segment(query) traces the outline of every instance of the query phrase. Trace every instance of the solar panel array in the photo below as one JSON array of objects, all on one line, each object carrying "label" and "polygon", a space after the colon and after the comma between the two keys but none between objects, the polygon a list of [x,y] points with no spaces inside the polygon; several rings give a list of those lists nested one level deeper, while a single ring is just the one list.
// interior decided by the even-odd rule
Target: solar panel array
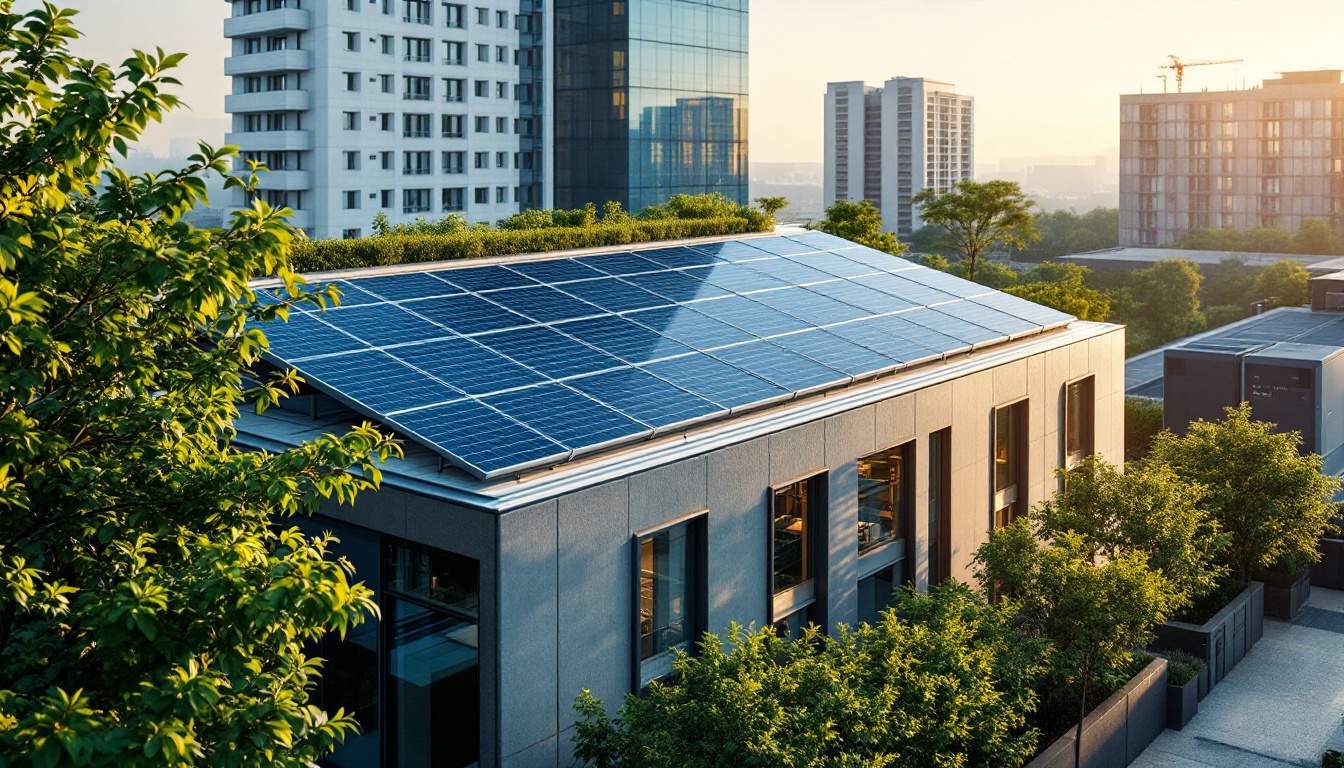
[{"label": "solar panel array", "polygon": [[312,385],[437,451],[451,463],[485,480],[563,461],[577,455],[675,430],[695,423],[778,402],[1065,324],[1071,316],[823,233],[803,234],[338,280],[340,306],[291,312],[289,322],[265,324],[272,361],[298,370]]},{"label": "solar panel array", "polygon": [[[1240,348],[1279,342],[1291,342],[1344,348],[1344,314],[1312,312],[1306,309],[1293,308],[1279,310],[1236,323],[1226,328],[1208,333],[1181,345],[1198,345],[1210,348]],[[1125,372],[1126,394],[1161,399],[1164,391],[1164,348],[1127,360]]]}]

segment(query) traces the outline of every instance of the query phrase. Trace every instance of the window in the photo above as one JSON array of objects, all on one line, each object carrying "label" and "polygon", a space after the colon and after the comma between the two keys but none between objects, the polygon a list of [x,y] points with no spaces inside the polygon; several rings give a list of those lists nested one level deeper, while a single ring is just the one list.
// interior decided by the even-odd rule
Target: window
[{"label": "window", "polygon": [[347,111],[342,113],[342,121],[343,129],[349,131],[358,131],[360,128],[360,112]]},{"label": "window", "polygon": [[951,485],[951,427],[930,434],[928,439],[929,479],[927,508],[928,518],[928,585],[935,586],[946,580],[950,575],[951,559],[951,507],[950,503]]},{"label": "window", "polygon": [[444,41],[444,65],[461,65],[465,64],[465,43],[454,41]]},{"label": "window", "polygon": [[818,531],[825,530],[824,519],[827,477],[824,473],[772,490],[771,519],[771,589],[772,593],[771,622],[782,632],[792,636],[809,622],[821,623],[816,606],[816,596],[821,590],[816,589],[815,578],[822,572],[818,565]]},{"label": "window", "polygon": [[484,116],[476,116],[474,122],[474,131],[477,133],[489,133],[489,118]]},{"label": "window", "polygon": [[403,191],[403,213],[407,214],[428,212],[430,209],[430,189],[407,189]]},{"label": "window", "polygon": [[461,102],[465,100],[465,85],[466,81],[463,79],[445,78],[443,81],[445,94],[444,99],[448,102]]},{"label": "window", "polygon": [[496,13],[496,26],[501,29],[508,29],[508,21],[509,15],[507,11],[499,10]]},{"label": "window", "polygon": [[404,12],[403,21],[410,23],[425,24],[431,24],[431,0],[403,0]]},{"label": "window", "polygon": [[380,198],[380,207],[384,209],[389,209],[393,207],[393,190],[381,190],[379,194]]},{"label": "window", "polygon": [[508,46],[496,46],[495,49],[496,53],[495,58],[496,63],[508,63]]},{"label": "window", "polygon": [[415,151],[413,152],[404,152],[402,174],[408,176],[432,174],[431,152],[427,151]]},{"label": "window", "polygon": [[475,152],[473,156],[473,164],[475,169],[487,169],[489,166],[489,156],[487,152]]},{"label": "window", "polygon": [[380,129],[383,131],[390,131],[394,130],[394,113],[388,112],[380,113],[379,118]]},{"label": "window", "polygon": [[347,92],[356,92],[360,90],[359,85],[359,73],[355,72],[343,72],[344,82],[344,87]]},{"label": "window", "polygon": [[490,94],[489,88],[490,84],[489,81],[483,80],[476,80],[474,83],[474,95],[479,98],[488,98]]},{"label": "window", "polygon": [[403,76],[403,100],[429,101],[431,97],[431,78],[418,76]]},{"label": "window", "polygon": [[465,153],[461,151],[445,151],[441,152],[442,169],[445,174],[459,174],[464,172],[465,168]]},{"label": "window", "polygon": [[442,207],[444,212],[459,212],[465,209],[464,199],[465,197],[465,188],[459,187],[454,188],[445,188],[441,190]]},{"label": "window", "polygon": [[381,50],[382,54],[389,55],[393,55],[395,47],[395,38],[391,35],[380,35]]},{"label": "window", "polygon": [[432,41],[429,39],[407,37],[403,39],[404,47],[404,60],[408,62],[417,63],[425,63],[431,61],[431,53]]},{"label": "window", "polygon": [[359,4],[360,0],[346,0],[346,11],[359,12]]},{"label": "window", "polygon": [[443,138],[461,138],[465,136],[464,125],[464,115],[457,115],[446,114],[441,116],[441,127]]},{"label": "window", "polygon": [[359,170],[360,164],[359,159],[359,153],[355,151],[344,151],[345,163],[345,169],[353,171]]},{"label": "window", "polygon": [[892,542],[899,542],[897,549],[904,550],[904,540],[907,536],[908,526],[907,514],[911,506],[910,499],[912,485],[909,481],[907,467],[912,464],[913,444],[907,444],[858,459],[858,547],[861,554]]},{"label": "window", "polygon": [[476,21],[477,25],[485,26],[489,24],[489,9],[484,7],[475,7],[476,17]]},{"label": "window", "polygon": [[509,124],[508,122],[508,118],[504,117],[495,117],[495,132],[501,134],[508,133]]},{"label": "window", "polygon": [[445,26],[452,28],[464,28],[465,5],[450,3],[444,3]]},{"label": "window", "polygon": [[393,163],[394,153],[391,151],[384,151],[380,153],[381,165],[382,170],[393,170]]},{"label": "window", "polygon": [[882,610],[891,605],[894,590],[900,582],[899,566],[893,565],[884,568],[858,581],[858,621],[872,624],[876,623]]},{"label": "window", "polygon": [[476,58],[478,62],[489,62],[489,46],[482,44],[476,44]]},{"label": "window", "polygon": [[993,488],[994,492],[992,525],[996,529],[1008,526],[1021,514],[1026,500],[1025,496],[1026,444],[1027,408],[1028,402],[1024,401],[995,409],[993,429]]},{"label": "window", "polygon": [[389,74],[380,74],[378,77],[380,91],[385,94],[390,94],[394,92],[395,85],[393,76]]},{"label": "window", "polygon": [[496,168],[508,168],[508,152],[495,152],[495,161]]},{"label": "window", "polygon": [[638,659],[637,682],[640,687],[671,672],[671,662],[676,650],[690,651],[703,626],[704,600],[703,555],[705,518],[703,514],[691,520],[675,524],[654,532],[636,537]]},{"label": "window", "polygon": [[347,51],[355,52],[359,51],[360,34],[357,32],[351,32],[347,31],[342,33],[344,38],[344,49]]},{"label": "window", "polygon": [[476,204],[485,205],[489,204],[489,187],[476,187],[473,192],[474,202]]},{"label": "window", "polygon": [[1070,469],[1078,465],[1087,456],[1094,452],[1094,433],[1095,429],[1094,410],[1094,376],[1064,385],[1064,468]]},{"label": "window", "polygon": [[431,115],[425,114],[403,114],[403,137],[410,138],[429,138],[431,134]]},{"label": "window", "polygon": [[361,237],[361,228],[347,228],[342,230],[342,239],[357,239]]},{"label": "window", "polygon": [[496,187],[495,203],[505,203],[509,201],[508,195],[509,191],[508,187],[504,186]]},{"label": "window", "polygon": [[357,191],[343,191],[343,207],[347,210],[354,210],[360,208],[360,193]]}]

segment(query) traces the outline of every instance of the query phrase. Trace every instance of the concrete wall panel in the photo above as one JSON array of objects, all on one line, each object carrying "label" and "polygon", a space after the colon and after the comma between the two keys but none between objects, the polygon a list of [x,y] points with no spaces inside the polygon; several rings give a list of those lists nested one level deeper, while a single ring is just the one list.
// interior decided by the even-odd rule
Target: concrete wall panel
[{"label": "concrete wall panel", "polygon": [[827,628],[840,623],[854,624],[857,620],[857,495],[858,487],[856,462],[850,461],[832,468],[829,473],[829,513],[826,530],[827,550],[826,565],[829,576],[827,580],[829,596],[824,595],[820,598],[826,601]]},{"label": "concrete wall panel", "polygon": [[916,407],[916,433],[923,435],[951,426],[953,422],[953,385],[949,382],[939,384],[919,390],[914,395]]},{"label": "concrete wall panel", "polygon": [[[557,724],[557,628],[558,624],[556,547],[557,537],[557,502],[551,501],[507,513],[499,518],[499,544],[501,564],[498,581],[500,666],[499,671],[499,752],[506,765],[531,766],[544,764],[544,754],[550,754],[550,765],[554,765]],[[550,751],[536,751],[536,746],[550,740]],[[525,752],[542,757],[520,757]]]},{"label": "concrete wall panel", "polygon": [[870,406],[843,413],[825,420],[825,455],[823,463],[827,466],[834,466],[872,453],[878,449],[875,438],[875,417],[876,407]]},{"label": "concrete wall panel", "polygon": [[768,493],[770,465],[770,445],[767,437],[719,450],[708,456],[709,606],[709,629],[723,633],[732,621],[760,626],[764,624],[768,615],[767,598]]},{"label": "concrete wall panel", "polygon": [[629,484],[630,533],[659,525],[667,521],[707,507],[706,482],[706,459],[701,456],[649,471],[630,477]]},{"label": "concrete wall panel", "polygon": [[917,394],[909,394],[878,403],[875,407],[876,415],[876,448],[880,449],[900,444],[917,434],[916,412]]},{"label": "concrete wall panel", "polygon": [[789,429],[769,436],[770,454],[770,484],[775,485],[799,479],[803,475],[825,466],[825,424],[821,420]]}]

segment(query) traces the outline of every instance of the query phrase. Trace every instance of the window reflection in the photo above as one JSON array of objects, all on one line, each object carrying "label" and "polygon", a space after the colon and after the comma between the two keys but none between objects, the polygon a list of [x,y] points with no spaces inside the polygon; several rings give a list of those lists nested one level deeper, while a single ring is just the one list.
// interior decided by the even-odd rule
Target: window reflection
[{"label": "window reflection", "polygon": [[476,764],[479,753],[479,674],[478,627],[475,622],[404,599],[391,599],[386,619],[390,623],[388,692],[396,730],[394,748],[397,766],[441,766],[455,768]]},{"label": "window reflection", "polygon": [[873,624],[878,621],[883,610],[893,604],[893,596],[897,581],[896,565],[883,569],[858,582],[858,621]]},{"label": "window reflection", "polygon": [[773,555],[773,583],[775,593],[800,585],[812,577],[812,557],[810,535],[811,517],[809,481],[801,481],[775,491],[773,513],[774,540]]},{"label": "window reflection", "polygon": [[698,583],[698,541],[700,521],[693,521],[672,527],[638,540],[639,571],[639,651],[641,684],[668,675],[675,650],[689,650],[695,634],[700,590]]},{"label": "window reflection", "polygon": [[1093,439],[1094,428],[1093,403],[1093,377],[1069,384],[1065,387],[1065,467],[1071,468],[1081,463],[1086,456],[1094,452]]},{"label": "window reflection", "polygon": [[900,446],[858,460],[858,544],[861,553],[902,537],[906,529],[906,502],[907,490],[905,469],[908,446]]}]

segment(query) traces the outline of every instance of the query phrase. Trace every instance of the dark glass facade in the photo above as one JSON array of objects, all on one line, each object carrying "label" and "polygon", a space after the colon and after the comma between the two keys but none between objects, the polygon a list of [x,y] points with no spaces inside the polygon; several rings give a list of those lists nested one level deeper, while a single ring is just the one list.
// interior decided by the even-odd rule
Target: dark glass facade
[{"label": "dark glass facade", "polygon": [[747,152],[748,0],[557,0],[555,8],[555,205],[566,209],[613,198],[632,210],[663,202],[672,194],[718,192],[745,205],[748,197]]}]

